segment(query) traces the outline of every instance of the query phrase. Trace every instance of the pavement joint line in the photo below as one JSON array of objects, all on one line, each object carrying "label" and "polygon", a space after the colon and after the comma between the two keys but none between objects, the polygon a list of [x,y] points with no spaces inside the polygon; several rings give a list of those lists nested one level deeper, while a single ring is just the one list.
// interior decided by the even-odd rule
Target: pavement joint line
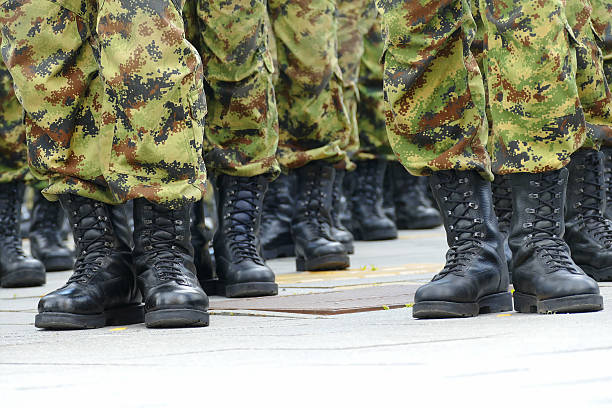
[{"label": "pavement joint line", "polygon": [[[418,345],[456,342],[477,340],[493,338],[495,336],[475,336],[469,337],[449,339],[425,340],[420,341],[393,343],[371,344],[355,346],[335,347],[247,347],[232,347],[215,349],[163,354],[162,357],[180,356],[225,352],[248,351],[348,351],[400,347]],[[159,358],[159,355],[154,356]],[[146,358],[141,356],[141,359]]]},{"label": "pavement joint line", "polygon": [[315,319],[328,319],[333,318],[329,316],[313,315],[307,315],[294,313],[270,312],[275,314],[260,313],[254,312],[248,309],[232,310],[217,309],[213,310],[208,310],[210,315],[228,316],[245,317],[268,317],[290,319],[310,320]]}]

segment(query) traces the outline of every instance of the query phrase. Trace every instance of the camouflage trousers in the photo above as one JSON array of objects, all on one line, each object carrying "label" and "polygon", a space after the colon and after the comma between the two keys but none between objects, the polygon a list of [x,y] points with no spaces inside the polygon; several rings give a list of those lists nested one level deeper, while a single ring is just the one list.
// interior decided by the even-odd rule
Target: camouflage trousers
[{"label": "camouflage trousers", "polygon": [[[422,0],[401,3],[379,0],[378,6],[383,16],[383,29],[385,41],[385,66],[384,83],[387,107],[387,123],[390,142],[402,163],[414,174],[421,175],[444,169],[475,170],[492,180],[492,173],[537,172],[557,169],[567,165],[571,154],[587,141],[587,128],[578,81],[577,51],[579,35],[574,34],[562,0],[540,2],[501,0],[482,1],[474,14],[467,0]],[[485,84],[476,60],[470,49],[476,34],[474,15],[486,16],[482,20],[486,45],[482,63],[489,97],[489,122],[486,109]]]},{"label": "camouflage trousers", "polygon": [[270,20],[274,35],[278,73],[275,87],[280,131],[278,153],[278,160],[284,168],[298,168],[313,160],[325,160],[336,163],[341,167],[348,165],[345,149],[349,142],[350,123],[343,99],[342,76],[337,56],[337,25],[335,0],[312,0],[305,2],[299,2],[288,0],[268,0]]},{"label": "camouflage trousers", "polygon": [[43,193],[53,201],[59,194],[72,193],[113,204],[140,197],[170,206],[201,197],[206,177],[202,152],[203,125],[206,108],[203,90],[201,61],[195,49],[185,38],[182,19],[182,4],[167,0],[57,0],[12,0],[3,2],[0,11],[0,26],[2,30],[2,54],[16,84],[16,95],[25,110],[26,135],[31,169],[36,177],[49,182]]},{"label": "camouflage trousers", "polygon": [[23,117],[23,112],[14,92],[12,79],[9,72],[0,57],[0,183],[6,183],[18,180],[23,180],[30,174],[28,169],[25,137],[25,128],[22,121]]},{"label": "camouflage trousers", "polygon": [[378,158],[395,159],[386,134],[383,100],[383,68],[380,60],[384,47],[382,39],[378,13],[373,0],[338,0],[338,57],[343,77],[345,105],[351,121],[350,141],[346,149],[355,161],[374,159]]},{"label": "camouflage trousers", "polygon": [[205,129],[204,152],[207,171],[249,177],[265,174],[275,177],[280,171],[276,155],[278,143],[278,117],[273,82],[273,62],[269,44],[270,30],[265,0],[234,0],[230,1],[212,0],[187,0],[184,7],[186,37],[198,50],[202,58],[204,73],[204,83],[208,110]]}]

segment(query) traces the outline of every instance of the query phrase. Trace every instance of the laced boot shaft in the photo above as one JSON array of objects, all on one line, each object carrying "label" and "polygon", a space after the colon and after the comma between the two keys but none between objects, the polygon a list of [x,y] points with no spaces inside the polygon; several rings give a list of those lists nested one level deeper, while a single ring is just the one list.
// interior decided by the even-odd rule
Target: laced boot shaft
[{"label": "laced boot shaft", "polygon": [[498,225],[501,232],[506,235],[509,233],[512,215],[512,190],[508,176],[502,175],[495,175],[495,180],[491,183],[494,208],[498,221]]},{"label": "laced boot shaft", "polygon": [[573,154],[570,163],[567,167],[570,175],[568,180],[566,211],[565,217],[566,227],[565,241],[569,245],[573,260],[582,270],[595,279],[601,281],[612,280],[612,222],[605,217],[606,199],[606,190],[604,172],[603,153],[588,149],[581,149]]},{"label": "laced boot shaft", "polygon": [[444,317],[460,317],[475,316],[481,313],[510,310],[512,306],[511,296],[508,290],[509,282],[503,250],[503,242],[492,207],[492,200],[490,183],[482,179],[476,171],[436,171],[430,178],[430,182],[433,194],[442,213],[449,249],[446,256],[446,264],[442,271],[436,275],[430,283],[423,286],[416,292],[413,316],[421,318]]},{"label": "laced boot shaft", "polygon": [[270,183],[264,197],[260,238],[262,250],[262,254],[265,259],[272,259],[280,257],[293,256],[294,252],[294,246],[290,228],[294,205],[294,195],[293,190],[295,178],[292,174],[281,174],[277,179]]},{"label": "laced boot shaft", "polygon": [[400,162],[390,162],[391,177],[393,184],[395,211],[397,228],[402,229],[414,229],[433,228],[442,224],[442,219],[438,210],[434,208],[427,198],[423,186],[420,182],[419,177],[414,176],[407,172]]},{"label": "laced boot shaft", "polygon": [[61,236],[63,223],[65,218],[64,212],[59,202],[51,202],[45,199],[40,192],[36,191],[34,196],[32,214],[32,220],[29,234],[30,244],[32,255],[43,263],[47,271],[59,271],[72,269],[74,261],[72,251],[66,247]]},{"label": "laced boot shaft", "polygon": [[606,199],[605,214],[607,219],[612,220],[612,147],[603,146],[600,151],[603,153],[604,163],[604,186]]},{"label": "laced boot shaft", "polygon": [[23,287],[43,285],[46,280],[44,267],[40,262],[25,255],[22,246],[20,231],[21,209],[25,186],[23,182],[0,183],[0,287]]},{"label": "laced boot shaft", "polygon": [[296,208],[292,221],[292,233],[295,244],[296,262],[297,270],[316,270],[343,269],[349,267],[349,260],[345,247],[340,242],[336,241],[331,232],[331,214],[333,182],[335,171],[332,165],[323,161],[313,161],[295,171],[298,181]]},{"label": "laced boot shaft", "polygon": [[197,276],[200,284],[204,291],[209,295],[214,294],[216,290],[216,278],[214,268],[214,263],[209,249],[212,239],[212,233],[206,225],[206,205],[203,199],[192,204],[190,230],[191,228],[191,240],[194,251],[194,264],[196,268]]},{"label": "laced boot shaft", "polygon": [[241,177],[225,175],[221,175],[218,180],[218,198],[219,224],[214,240],[215,256],[219,281],[219,292],[223,295],[229,297],[261,296],[274,295],[278,292],[274,273],[265,263],[260,253],[259,233],[263,202],[268,182],[265,175],[253,177]]},{"label": "laced boot shaft", "polygon": [[516,173],[509,176],[512,184],[513,210],[509,242],[512,253],[512,268],[516,311],[538,313],[600,310],[602,302],[596,283],[588,277],[583,272],[573,261],[568,247],[563,239],[565,230],[564,215],[568,170],[563,169],[554,171],[532,174],[528,173]]},{"label": "laced boot shaft", "polygon": [[343,193],[343,187],[346,170],[336,170],[335,173],[332,193],[331,228],[332,234],[337,241],[342,243],[345,247],[346,251],[350,254],[354,253],[354,246],[353,242],[354,238],[352,234],[343,224],[341,218],[342,211],[346,211],[346,199]]},{"label": "laced boot shaft", "polygon": [[200,286],[196,274],[193,256],[194,252],[191,242],[190,225],[190,203],[185,203],[177,208],[170,208],[141,199],[135,199],[134,204],[134,222],[135,226],[134,237],[135,245],[134,254],[138,285],[145,301],[145,324],[149,327],[175,327],[204,326],[208,325],[208,298]]},{"label": "laced boot shaft", "polygon": [[387,166],[387,160],[377,160],[357,161],[357,169],[354,171],[355,175],[355,186],[352,198],[352,217],[353,221],[352,225],[354,234],[356,239],[369,241],[374,240],[380,240],[393,239],[397,238],[397,229],[394,222],[386,216],[382,208],[383,198],[383,186],[385,170]]},{"label": "laced boot shaft", "polygon": [[64,286],[42,298],[39,303],[39,313],[36,318],[36,326],[50,329],[93,328],[111,324],[127,324],[141,322],[143,318],[139,295],[132,266],[131,249],[132,245],[125,213],[120,206],[112,206],[90,199],[73,195],[61,195],[60,200],[67,214],[73,235],[77,254],[73,273]]},{"label": "laced boot shaft", "polygon": [[510,281],[512,280],[511,275],[511,270],[510,266],[512,258],[512,253],[509,247],[508,240],[512,215],[512,190],[509,178],[505,175],[495,175],[495,180],[491,183],[494,208],[498,221],[499,230],[503,234],[504,244],[504,251],[510,275]]}]

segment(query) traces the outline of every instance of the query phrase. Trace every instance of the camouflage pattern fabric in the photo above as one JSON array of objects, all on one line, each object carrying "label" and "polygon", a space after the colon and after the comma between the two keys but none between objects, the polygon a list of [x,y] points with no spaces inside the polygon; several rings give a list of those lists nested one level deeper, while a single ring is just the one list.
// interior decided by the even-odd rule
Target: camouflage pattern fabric
[{"label": "camouflage pattern fabric", "polygon": [[583,145],[586,135],[586,126],[576,84],[576,41],[564,13],[564,3],[560,0],[543,2],[488,0],[479,5],[485,29],[486,54],[483,63],[490,99],[491,141],[487,155],[488,124],[486,117],[484,84],[477,62],[470,49],[475,36],[475,23],[468,0],[418,0],[410,2],[379,0],[378,7],[383,16],[383,30],[385,41],[385,66],[384,83],[387,107],[387,123],[390,142],[402,163],[413,174],[422,175],[443,169],[475,170],[491,181],[492,173],[541,172],[561,168],[568,163],[570,154]]},{"label": "camouflage pattern fabric", "polygon": [[48,199],[55,200],[58,194],[72,193],[113,204],[140,197],[172,207],[185,201],[199,199],[205,187],[206,174],[202,157],[202,138],[206,109],[203,87],[201,61],[194,47],[185,39],[182,17],[182,3],[165,0],[128,0],[106,1],[82,0],[11,0],[3,3],[0,13],[0,26],[2,30],[2,54],[16,84],[18,98],[26,111],[25,119],[30,165],[36,177],[48,180],[49,185],[43,192]]},{"label": "camouflage pattern fabric", "polygon": [[276,45],[278,69],[278,79],[275,85],[280,133],[279,137],[278,160],[284,168],[298,168],[314,160],[325,160],[344,166],[347,162],[344,147],[348,145],[350,128],[349,118],[343,102],[342,76],[337,57],[337,23],[335,15],[336,9],[335,1],[327,0],[311,0],[307,2],[299,2],[287,0],[269,0],[268,5],[270,20],[274,33]]},{"label": "camouflage pattern fabric", "polygon": [[382,79],[382,65],[379,60],[384,49],[378,22],[379,17],[373,0],[338,0],[338,58],[342,72],[344,99],[345,105],[351,121],[350,141],[346,149],[354,161],[382,158],[395,159],[386,135],[383,100]]},{"label": "camouflage pattern fabric", "polygon": [[29,173],[27,161],[27,152],[25,140],[25,128],[22,123],[23,113],[21,106],[15,96],[11,75],[1,59],[0,58],[0,171],[0,183],[6,183],[18,180],[24,180]]},{"label": "camouflage pattern fabric", "polygon": [[361,59],[361,63],[358,87],[360,100],[357,106],[357,120],[359,132],[359,141],[360,145],[354,156],[355,161],[363,160],[378,159],[396,160],[387,136],[384,111],[383,74],[383,66],[380,61],[384,48],[379,20],[377,19],[364,37],[364,53]]},{"label": "camouflage pattern fabric", "polygon": [[250,177],[265,174],[274,177],[281,171],[276,156],[278,141],[278,120],[272,75],[274,69],[269,44],[270,29],[267,14],[266,2],[262,0],[234,0],[230,2],[217,0],[187,0],[184,10],[187,37],[199,51],[203,61],[205,90],[208,109],[204,147],[206,166],[209,171],[239,176]]},{"label": "camouflage pattern fabric", "polygon": [[584,112],[587,125],[587,136],[583,148],[599,148],[603,140],[612,140],[612,97],[605,77],[602,53],[597,43],[597,35],[594,31],[591,18],[593,10],[588,0],[566,0],[566,14],[570,25],[577,41],[576,48],[576,57],[577,63],[576,80],[580,101]]}]

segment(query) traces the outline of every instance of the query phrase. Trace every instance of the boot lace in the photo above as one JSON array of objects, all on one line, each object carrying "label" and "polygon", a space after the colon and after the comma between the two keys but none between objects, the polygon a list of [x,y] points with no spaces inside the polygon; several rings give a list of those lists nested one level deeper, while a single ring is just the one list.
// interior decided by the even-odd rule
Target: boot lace
[{"label": "boot lace", "polygon": [[329,233],[330,223],[331,221],[324,212],[324,203],[326,199],[326,195],[324,191],[320,189],[317,183],[317,177],[319,176],[310,169],[306,176],[306,182],[304,187],[306,200],[305,205],[306,210],[301,214],[299,218],[306,220],[306,224],[313,235],[325,237],[332,239]]},{"label": "boot lace", "polygon": [[257,217],[260,210],[259,204],[262,188],[255,180],[245,177],[237,177],[232,179],[231,186],[228,191],[227,212],[225,215],[225,233],[229,241],[229,246],[234,257],[240,260],[249,260],[260,265],[265,265],[259,254],[256,245],[255,225],[257,221]]},{"label": "boot lace", "polygon": [[[74,212],[73,215],[77,216],[81,219],[90,217],[94,219],[94,223],[85,225],[78,222],[73,225],[73,231],[76,238],[76,244],[78,248],[78,256],[75,262],[75,267],[72,275],[69,279],[67,283],[78,282],[84,283],[93,277],[102,264],[101,259],[107,256],[113,246],[113,242],[109,239],[108,228],[109,220],[106,215],[102,215],[100,209],[103,206],[99,203],[86,206],[81,206],[80,209],[86,209],[83,213]],[[92,230],[98,231],[98,234],[91,234]]]},{"label": "boot lace", "polygon": [[582,171],[583,177],[577,178],[578,182],[582,183],[581,192],[583,199],[577,202],[576,206],[580,208],[580,215],[584,225],[594,238],[598,240],[601,244],[608,248],[612,247],[612,223],[604,217],[602,210],[603,205],[602,201],[606,192],[601,190],[605,188],[598,183],[602,174],[598,173],[600,169],[599,156],[595,154],[590,154],[586,156],[584,165],[577,165],[576,168]]},{"label": "boot lace", "polygon": [[[183,272],[180,267],[183,261],[180,253],[180,249],[176,246],[177,241],[183,240],[185,236],[177,234],[176,227],[183,225],[182,216],[178,211],[167,210],[167,217],[157,211],[157,215],[149,219],[145,218],[143,221],[145,225],[155,225],[156,230],[156,234],[149,235],[148,245],[144,247],[151,259],[155,260],[155,268],[158,279],[168,281],[174,281],[179,284],[188,285]],[[145,205],[145,210],[152,211],[152,206]]]},{"label": "boot lace", "polygon": [[474,256],[482,245],[482,240],[485,236],[483,232],[477,231],[478,225],[483,224],[484,220],[474,215],[474,211],[479,209],[478,203],[469,200],[473,195],[473,191],[469,187],[469,178],[458,178],[441,171],[438,176],[440,181],[435,187],[440,195],[443,209],[446,213],[449,235],[453,238],[454,244],[448,249],[445,268],[432,279],[439,280],[449,274],[460,276],[465,276],[465,267],[469,265]]},{"label": "boot lace", "polygon": [[[545,263],[549,266],[552,272],[562,269],[573,270],[573,263],[570,257],[564,241],[560,236],[560,228],[559,215],[561,211],[560,207],[554,204],[554,200],[561,197],[558,186],[563,183],[558,177],[555,172],[541,172],[539,181],[531,180],[530,185],[538,188],[536,193],[529,193],[529,198],[535,199],[537,204],[534,208],[526,208],[525,211],[533,216],[533,222],[527,222],[523,223],[522,227],[530,232],[526,237],[530,241],[526,244],[535,248],[536,252],[540,253],[543,258],[546,259]],[[559,205],[564,205],[564,203],[559,203]]]}]

